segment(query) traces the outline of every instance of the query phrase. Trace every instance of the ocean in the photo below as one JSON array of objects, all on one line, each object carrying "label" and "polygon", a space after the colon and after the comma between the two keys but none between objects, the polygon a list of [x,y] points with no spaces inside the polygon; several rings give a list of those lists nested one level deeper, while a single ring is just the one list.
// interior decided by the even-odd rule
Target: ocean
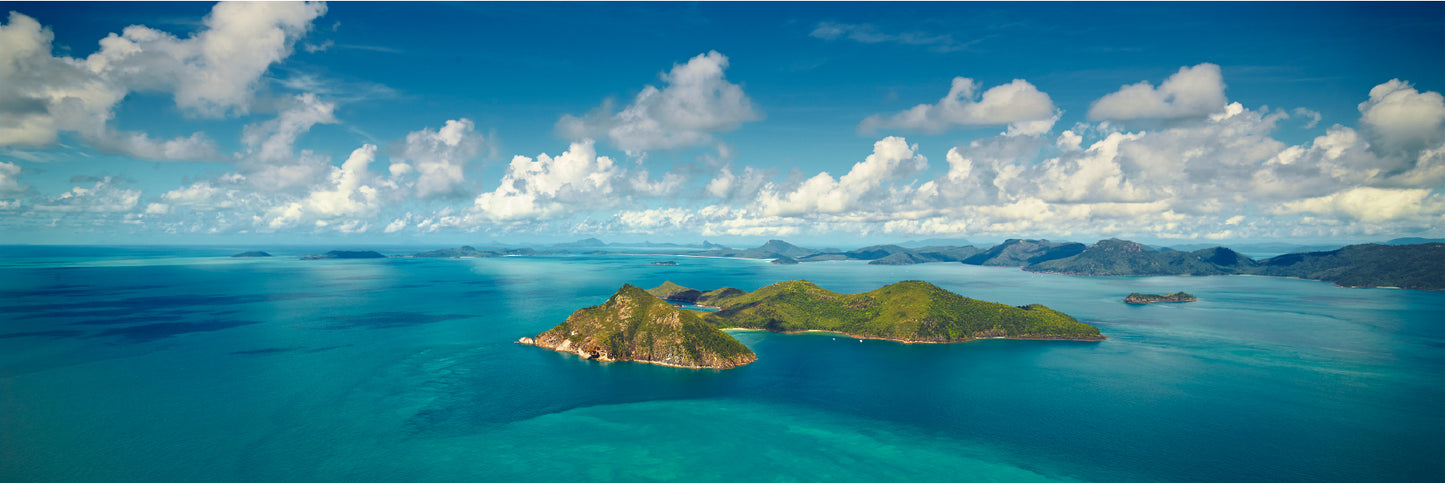
[{"label": "ocean", "polygon": [[[1431,481],[1445,470],[1445,293],[1383,289],[1344,289],[1323,282],[1263,277],[1070,277],[956,263],[876,267],[853,261],[774,265],[761,261],[651,255],[571,255],[469,259],[298,260],[296,255],[326,249],[262,247],[276,258],[229,258],[252,247],[58,247],[0,246],[0,481],[494,481],[498,480],[881,481]],[[625,362],[603,363],[513,343],[553,327],[578,308],[602,303],[625,282],[647,288],[668,280],[701,290],[730,286],[748,290],[791,279],[807,279],[835,292],[861,292],[900,280],[924,280],[969,297],[1014,305],[1042,303],[1102,329],[1104,342],[989,340],[957,344],[904,344],[823,334],[731,333],[759,355],[756,363],[730,370],[691,370]],[[1168,293],[1182,290],[1198,296],[1198,303],[1129,306],[1120,302],[1129,292]]]}]

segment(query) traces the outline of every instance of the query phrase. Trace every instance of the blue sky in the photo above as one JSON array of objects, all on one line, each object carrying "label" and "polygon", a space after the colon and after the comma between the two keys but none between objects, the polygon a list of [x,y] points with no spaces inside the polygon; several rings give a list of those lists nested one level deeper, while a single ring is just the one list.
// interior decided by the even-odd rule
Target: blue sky
[{"label": "blue sky", "polygon": [[1407,236],[1445,237],[1445,3],[744,3],[437,3],[228,4],[112,3],[4,3],[0,30],[0,224],[6,243],[448,244],[582,239],[750,242],[771,238],[842,246],[940,237],[992,241],[1021,236],[1088,241],[1111,237],[1177,245],[1254,240],[1365,241]]}]

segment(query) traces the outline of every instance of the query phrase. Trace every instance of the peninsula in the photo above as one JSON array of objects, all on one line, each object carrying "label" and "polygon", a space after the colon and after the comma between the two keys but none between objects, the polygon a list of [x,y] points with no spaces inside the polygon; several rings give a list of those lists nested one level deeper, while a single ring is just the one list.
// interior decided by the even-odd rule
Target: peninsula
[{"label": "peninsula", "polygon": [[236,258],[261,257],[271,257],[272,255],[264,251],[244,251],[246,252],[237,253],[229,256],[231,257]]},{"label": "peninsula", "polygon": [[1193,302],[1198,300],[1196,297],[1181,291],[1176,293],[1166,295],[1131,293],[1122,301],[1127,304],[1140,305],[1155,303],[1172,303]]}]

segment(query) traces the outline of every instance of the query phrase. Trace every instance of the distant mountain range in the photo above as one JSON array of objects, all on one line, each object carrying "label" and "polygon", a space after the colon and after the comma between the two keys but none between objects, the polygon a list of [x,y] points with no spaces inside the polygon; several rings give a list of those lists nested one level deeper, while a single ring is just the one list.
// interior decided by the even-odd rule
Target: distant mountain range
[{"label": "distant mountain range", "polygon": [[975,247],[926,247],[911,249],[896,245],[880,245],[865,247],[845,252],[837,249],[813,249],[800,247],[781,240],[771,240],[759,247],[747,249],[732,249],[728,248],[703,251],[674,252],[678,254],[700,256],[761,259],[790,259],[799,262],[812,262],[842,260],[861,260],[880,265],[894,265],[939,262],[958,262],[981,251]]},{"label": "distant mountain range", "polygon": [[678,252],[691,255],[764,259],[781,259],[808,262],[836,260],[865,260],[872,264],[908,264],[942,262],[956,262],[973,265],[1022,267],[1025,271],[1085,276],[1226,275],[1259,275],[1292,277],[1333,282],[1345,287],[1391,287],[1445,291],[1445,243],[1353,245],[1333,250],[1286,254],[1258,261],[1228,248],[1214,247],[1185,252],[1166,248],[1151,248],[1135,242],[1114,239],[1102,240],[1090,246],[1075,242],[1011,239],[985,250],[973,246],[907,248],[896,245],[878,245],[849,251],[802,248],[780,240],[772,240],[757,248]]},{"label": "distant mountain range", "polygon": [[705,240],[700,244],[682,244],[665,242],[661,243],[649,242],[649,241],[629,243],[623,242],[608,243],[596,238],[588,238],[571,242],[555,244],[551,247],[558,248],[598,249],[610,247],[666,248],[690,248],[713,249],[723,249],[728,247],[711,243]]},{"label": "distant mountain range", "polygon": [[[1244,243],[1232,245],[1231,248],[1240,252],[1261,254],[1284,253],[1299,253],[1319,251],[1331,251],[1341,248],[1346,245],[1308,244],[1302,244],[1279,242],[1268,242],[1266,243]],[[1435,238],[1406,237],[1408,238],[1398,238],[1376,243],[1386,245],[1407,245],[1433,243],[1445,243],[1445,239]],[[1214,244],[1182,244],[1180,245],[1169,245],[1168,249],[1183,251],[1191,251],[1218,246]]]},{"label": "distant mountain range", "polygon": [[[1123,239],[1102,240],[1092,245],[1044,240],[1010,239],[986,249],[972,246],[926,246],[876,245],[845,251],[834,248],[816,249],[800,247],[781,240],[771,240],[756,248],[734,249],[706,242],[693,249],[647,253],[773,260],[775,264],[787,264],[847,260],[864,261],[876,265],[900,265],[949,262],[974,265],[1021,267],[1024,271],[1082,276],[1235,275],[1281,276],[1333,282],[1345,287],[1391,287],[1428,290],[1445,290],[1445,244],[1436,239],[1400,238],[1381,244],[1362,244],[1327,250],[1296,252],[1257,260],[1229,248],[1215,246],[1188,251],[1151,247]],[[479,249],[469,246],[428,251],[409,255],[420,258],[461,258],[569,254],[563,247],[590,249],[601,247],[689,247],[670,243],[609,244],[592,237],[541,251],[530,248]],[[302,259],[353,258],[379,258],[385,256],[371,251],[334,251],[321,255],[303,255]]]}]

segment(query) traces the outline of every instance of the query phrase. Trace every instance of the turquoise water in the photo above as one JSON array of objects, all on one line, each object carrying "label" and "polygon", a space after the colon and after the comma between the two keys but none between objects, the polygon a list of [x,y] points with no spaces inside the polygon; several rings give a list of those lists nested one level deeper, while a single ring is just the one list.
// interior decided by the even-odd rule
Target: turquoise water
[{"label": "turquoise water", "polygon": [[[1239,481],[1243,480],[1418,481],[1439,479],[1445,447],[1445,293],[1333,287],[1321,282],[1257,277],[1076,278],[957,264],[882,266],[839,261],[783,266],[754,261],[677,257],[678,266],[649,266],[666,255],[608,255],[469,259],[297,260],[294,255],[315,249],[271,249],[271,259],[228,259],[243,248],[0,247],[0,481],[32,481],[593,480],[920,480]],[[1017,305],[1040,302],[1100,327],[1109,340],[1097,343],[993,340],[951,345],[909,345],[820,334],[732,333],[761,357],[757,363],[727,371],[689,370],[630,363],[601,363],[512,343],[552,327],[577,308],[602,302],[624,282],[649,288],[665,280],[700,289],[733,286],[749,291],[773,282],[803,278],[839,292],[857,292],[904,279],[922,279],[971,297]],[[1131,291],[1166,293],[1181,290],[1200,296],[1197,303],[1134,307],[1118,302]]]}]

